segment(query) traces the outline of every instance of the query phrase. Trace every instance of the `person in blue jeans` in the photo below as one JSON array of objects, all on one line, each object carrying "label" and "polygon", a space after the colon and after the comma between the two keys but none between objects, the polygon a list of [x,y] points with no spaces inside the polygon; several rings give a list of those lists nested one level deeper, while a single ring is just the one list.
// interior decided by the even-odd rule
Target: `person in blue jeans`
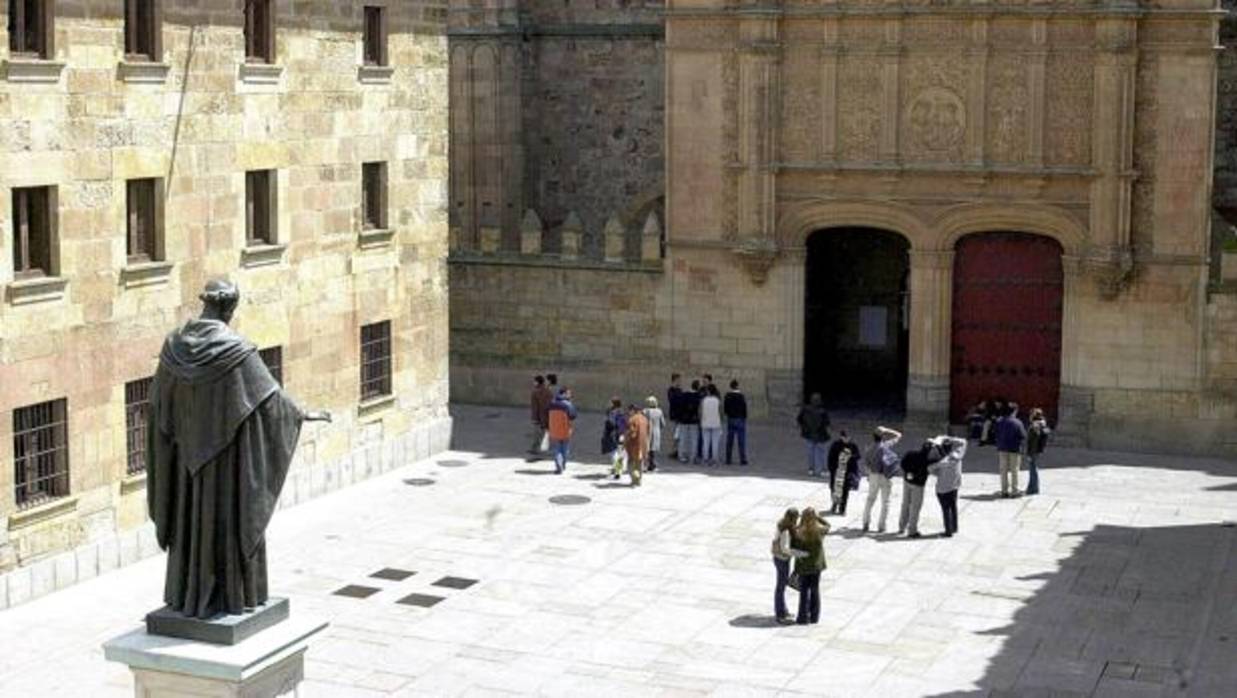
[{"label": "person in blue jeans", "polygon": [[1034,408],[1030,412],[1028,433],[1026,443],[1026,456],[1029,472],[1029,480],[1025,494],[1030,495],[1038,495],[1040,490],[1039,483],[1038,461],[1045,449],[1051,432],[1042,409]]},{"label": "person in blue jeans", "polygon": [[830,439],[829,427],[830,423],[829,417],[823,406],[823,401],[820,393],[813,393],[810,397],[808,403],[802,407],[797,417],[797,421],[801,435],[807,446],[808,463],[809,473],[814,476],[821,477],[826,467],[827,453],[827,446]]},{"label": "person in blue jeans", "polygon": [[547,409],[548,435],[557,473],[561,474],[565,471],[570,451],[570,444],[573,433],[573,423],[577,416],[577,410],[571,400],[572,394],[568,388],[562,388],[558,393]]},{"label": "person in blue jeans", "polygon": [[740,455],[740,465],[748,466],[748,458],[746,448],[746,433],[747,405],[745,397],[739,389],[739,384],[738,380],[731,380],[730,389],[724,397],[723,410],[727,423],[726,465],[732,464],[733,458],[733,448],[737,439]]},{"label": "person in blue jeans", "polygon": [[807,553],[791,548],[792,537],[799,520],[799,511],[794,508],[788,508],[778,522],[771,550],[776,573],[774,608],[777,621],[782,624],[793,624],[793,619],[789,613],[785,600],[785,590],[788,584],[791,560],[803,556]]}]

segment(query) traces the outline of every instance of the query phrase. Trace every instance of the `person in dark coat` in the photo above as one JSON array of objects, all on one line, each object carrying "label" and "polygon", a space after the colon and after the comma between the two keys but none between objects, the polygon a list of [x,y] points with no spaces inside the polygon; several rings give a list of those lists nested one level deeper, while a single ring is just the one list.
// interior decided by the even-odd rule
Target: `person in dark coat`
[{"label": "person in dark coat", "polygon": [[841,515],[845,515],[850,490],[858,488],[859,478],[860,449],[850,438],[846,430],[840,430],[838,439],[830,447],[828,457],[828,467],[830,475],[831,506],[830,513]]},{"label": "person in dark coat", "polygon": [[682,414],[682,396],[684,391],[681,386],[681,375],[676,372],[671,375],[667,396],[666,408],[668,412],[669,426],[671,438],[670,442],[672,450],[668,457],[672,460],[679,458],[680,440],[680,426]]},{"label": "person in dark coat", "polygon": [[205,306],[200,318],[188,321],[166,338],[152,385],[147,440],[147,503],[159,546],[168,552],[163,600],[170,609],[185,616],[206,619],[219,614],[243,614],[269,600],[264,536],[287,475],[304,421],[330,421],[329,412],[304,413],[280,388],[253,345],[227,326],[239,302],[239,289],[228,280],[209,281],[200,297]]},{"label": "person in dark coat", "polygon": [[808,403],[801,408],[796,420],[799,427],[801,436],[804,440],[807,447],[808,465],[809,473],[817,477],[823,476],[827,452],[826,448],[830,438],[829,428],[830,424],[829,416],[824,407],[822,398],[819,393],[813,393],[810,397]]},{"label": "person in dark coat", "polygon": [[724,397],[723,406],[723,411],[727,426],[726,449],[726,465],[732,464],[733,448],[737,439],[740,455],[740,466],[748,466],[746,429],[747,415],[747,403],[744,395],[740,390],[738,381],[733,379],[730,383],[730,389]]},{"label": "person in dark coat", "polygon": [[899,534],[906,533],[909,538],[921,538],[918,523],[924,495],[924,489],[929,476],[930,454],[934,452],[932,442],[926,442],[918,449],[904,454],[901,460],[901,469],[903,473],[903,491],[898,530]]},{"label": "person in dark coat", "polygon": [[701,458],[700,447],[700,407],[703,398],[699,381],[692,381],[690,390],[684,391],[680,396],[680,424],[679,429],[680,435],[678,452],[680,462],[685,463],[690,462],[699,463]]},{"label": "person in dark coat", "polygon": [[1038,465],[1040,457],[1045,450],[1052,431],[1048,424],[1042,409],[1034,408],[1030,411],[1028,433],[1026,441],[1026,457],[1029,473],[1029,479],[1026,491],[1027,495],[1039,495],[1039,474]]}]

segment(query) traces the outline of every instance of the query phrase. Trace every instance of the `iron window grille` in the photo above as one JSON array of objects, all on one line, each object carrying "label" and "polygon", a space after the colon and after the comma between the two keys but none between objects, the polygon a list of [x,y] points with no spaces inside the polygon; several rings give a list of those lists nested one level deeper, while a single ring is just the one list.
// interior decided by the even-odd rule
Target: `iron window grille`
[{"label": "iron window grille", "polygon": [[275,244],[276,239],[275,231],[276,225],[275,177],[273,170],[246,171],[246,220],[247,242],[250,246]]},{"label": "iron window grille", "polygon": [[244,7],[244,21],[245,57],[248,63],[275,63],[274,0],[246,0]]},{"label": "iron window grille", "polygon": [[141,262],[158,261],[162,259],[162,210],[161,181],[156,179],[137,179],[127,181],[127,255],[130,262]]},{"label": "iron window grille", "polygon": [[282,346],[276,346],[259,350],[259,356],[266,366],[272,376],[281,387],[283,386]]},{"label": "iron window grille", "polygon": [[362,185],[363,189],[362,204],[362,215],[363,227],[368,230],[384,230],[387,226],[387,166],[385,162],[374,162],[362,164]]},{"label": "iron window grille", "polygon": [[13,230],[13,261],[15,275],[18,279],[54,275],[56,271],[53,266],[54,213],[53,206],[55,198],[51,187],[17,188],[12,190]]},{"label": "iron window grille", "polygon": [[125,0],[125,54],[127,60],[148,61],[158,61],[162,59],[162,26],[163,0]]},{"label": "iron window grille", "polygon": [[391,386],[391,325],[389,320],[361,327],[361,400],[366,401],[390,395],[392,391]]},{"label": "iron window grille", "polygon": [[386,8],[379,6],[365,6],[364,13],[363,56],[365,65],[374,66],[388,66],[387,43],[388,39],[387,30]]},{"label": "iron window grille", "polygon": [[127,448],[127,473],[131,475],[146,471],[147,464],[147,450],[148,424],[150,405],[150,395],[153,378],[149,377],[126,383],[125,390],[126,440]]},{"label": "iron window grille", "polygon": [[69,457],[67,435],[67,399],[61,399],[17,408],[13,413],[15,484],[15,500],[19,508],[31,507],[69,494]]},{"label": "iron window grille", "polygon": [[54,55],[54,0],[8,0],[8,24],[10,53],[15,56],[28,58],[49,59]]}]

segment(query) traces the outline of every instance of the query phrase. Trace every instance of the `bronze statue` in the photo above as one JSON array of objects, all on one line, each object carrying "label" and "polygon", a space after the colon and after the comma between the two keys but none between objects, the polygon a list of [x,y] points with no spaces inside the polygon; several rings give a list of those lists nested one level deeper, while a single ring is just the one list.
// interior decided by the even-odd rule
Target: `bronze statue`
[{"label": "bronze statue", "polygon": [[328,412],[305,413],[283,392],[260,357],[255,346],[227,326],[239,302],[239,289],[229,281],[210,281],[200,297],[205,306],[200,318],[190,320],[165,339],[151,392],[147,479],[149,513],[156,526],[158,544],[168,552],[164,599],[170,609],[184,616],[206,619],[219,614],[242,614],[268,601],[268,591],[264,535],[287,475],[303,422],[331,420]]}]

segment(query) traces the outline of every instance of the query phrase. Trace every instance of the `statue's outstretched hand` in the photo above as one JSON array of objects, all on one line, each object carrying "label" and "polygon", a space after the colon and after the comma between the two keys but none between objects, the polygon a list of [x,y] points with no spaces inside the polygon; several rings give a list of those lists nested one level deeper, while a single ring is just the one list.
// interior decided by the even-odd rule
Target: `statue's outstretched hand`
[{"label": "statue's outstretched hand", "polygon": [[317,411],[305,412],[305,421],[315,422],[316,421],[329,422],[327,423],[333,422],[331,412],[324,410]]}]

